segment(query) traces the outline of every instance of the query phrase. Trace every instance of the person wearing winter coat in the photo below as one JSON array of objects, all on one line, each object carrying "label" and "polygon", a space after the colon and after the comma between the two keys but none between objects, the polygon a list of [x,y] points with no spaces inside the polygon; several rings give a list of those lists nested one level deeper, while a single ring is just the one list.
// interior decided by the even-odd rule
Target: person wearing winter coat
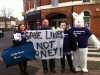
[{"label": "person wearing winter coat", "polygon": [[64,73],[65,69],[65,56],[67,58],[68,64],[70,68],[71,73],[72,72],[75,72],[73,65],[72,55],[72,51],[75,51],[77,48],[77,41],[75,35],[71,32],[70,32],[66,29],[67,27],[66,22],[61,22],[60,27],[60,28],[64,30],[64,34],[63,47],[63,58],[61,58],[61,69],[62,67],[61,72]]},{"label": "person wearing winter coat", "polygon": [[[18,32],[17,30],[16,34],[14,34],[13,46],[18,46],[26,42],[26,35],[25,37],[26,26],[24,24],[20,24],[18,28]],[[28,75],[27,68],[27,61],[24,61],[18,64],[20,70],[20,74],[23,75]],[[16,36],[15,37],[15,35],[16,35]]]}]

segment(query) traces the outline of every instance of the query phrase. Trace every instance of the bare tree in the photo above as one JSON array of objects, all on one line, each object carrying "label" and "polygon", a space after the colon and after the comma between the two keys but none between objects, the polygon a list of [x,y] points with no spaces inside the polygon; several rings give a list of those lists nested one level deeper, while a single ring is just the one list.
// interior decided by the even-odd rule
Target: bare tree
[{"label": "bare tree", "polygon": [[7,23],[8,19],[12,14],[10,9],[4,8],[1,10],[1,15],[3,18],[3,20],[5,24],[5,28],[7,28]]}]

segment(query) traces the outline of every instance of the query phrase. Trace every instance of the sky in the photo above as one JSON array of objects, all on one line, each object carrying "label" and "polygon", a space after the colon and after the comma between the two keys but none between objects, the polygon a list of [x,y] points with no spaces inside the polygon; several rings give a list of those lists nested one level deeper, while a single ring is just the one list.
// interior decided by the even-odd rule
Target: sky
[{"label": "sky", "polygon": [[23,8],[23,0],[0,0],[0,13],[3,8],[8,9],[11,11],[12,15],[12,16],[16,17],[20,20],[24,19],[23,18],[22,16]]}]

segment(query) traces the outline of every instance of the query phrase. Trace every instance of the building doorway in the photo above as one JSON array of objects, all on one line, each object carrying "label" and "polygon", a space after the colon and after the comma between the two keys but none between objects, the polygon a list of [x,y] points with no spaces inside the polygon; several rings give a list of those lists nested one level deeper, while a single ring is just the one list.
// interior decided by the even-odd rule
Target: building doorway
[{"label": "building doorway", "polygon": [[69,18],[65,17],[67,16],[61,13],[51,13],[53,14],[49,14],[47,17],[47,19],[51,20],[50,21],[50,24],[51,26],[56,28],[60,26],[60,23],[63,21],[67,21],[65,22],[69,21],[67,19]]}]

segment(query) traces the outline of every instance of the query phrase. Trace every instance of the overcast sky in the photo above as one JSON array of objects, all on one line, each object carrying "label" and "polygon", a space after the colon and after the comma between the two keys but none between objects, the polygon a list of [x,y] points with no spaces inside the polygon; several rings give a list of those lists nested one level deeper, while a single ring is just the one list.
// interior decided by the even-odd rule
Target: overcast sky
[{"label": "overcast sky", "polygon": [[12,14],[14,17],[18,17],[19,20],[22,20],[23,19],[22,15],[23,9],[23,0],[0,0],[0,11],[4,8],[10,9],[12,13]]}]

